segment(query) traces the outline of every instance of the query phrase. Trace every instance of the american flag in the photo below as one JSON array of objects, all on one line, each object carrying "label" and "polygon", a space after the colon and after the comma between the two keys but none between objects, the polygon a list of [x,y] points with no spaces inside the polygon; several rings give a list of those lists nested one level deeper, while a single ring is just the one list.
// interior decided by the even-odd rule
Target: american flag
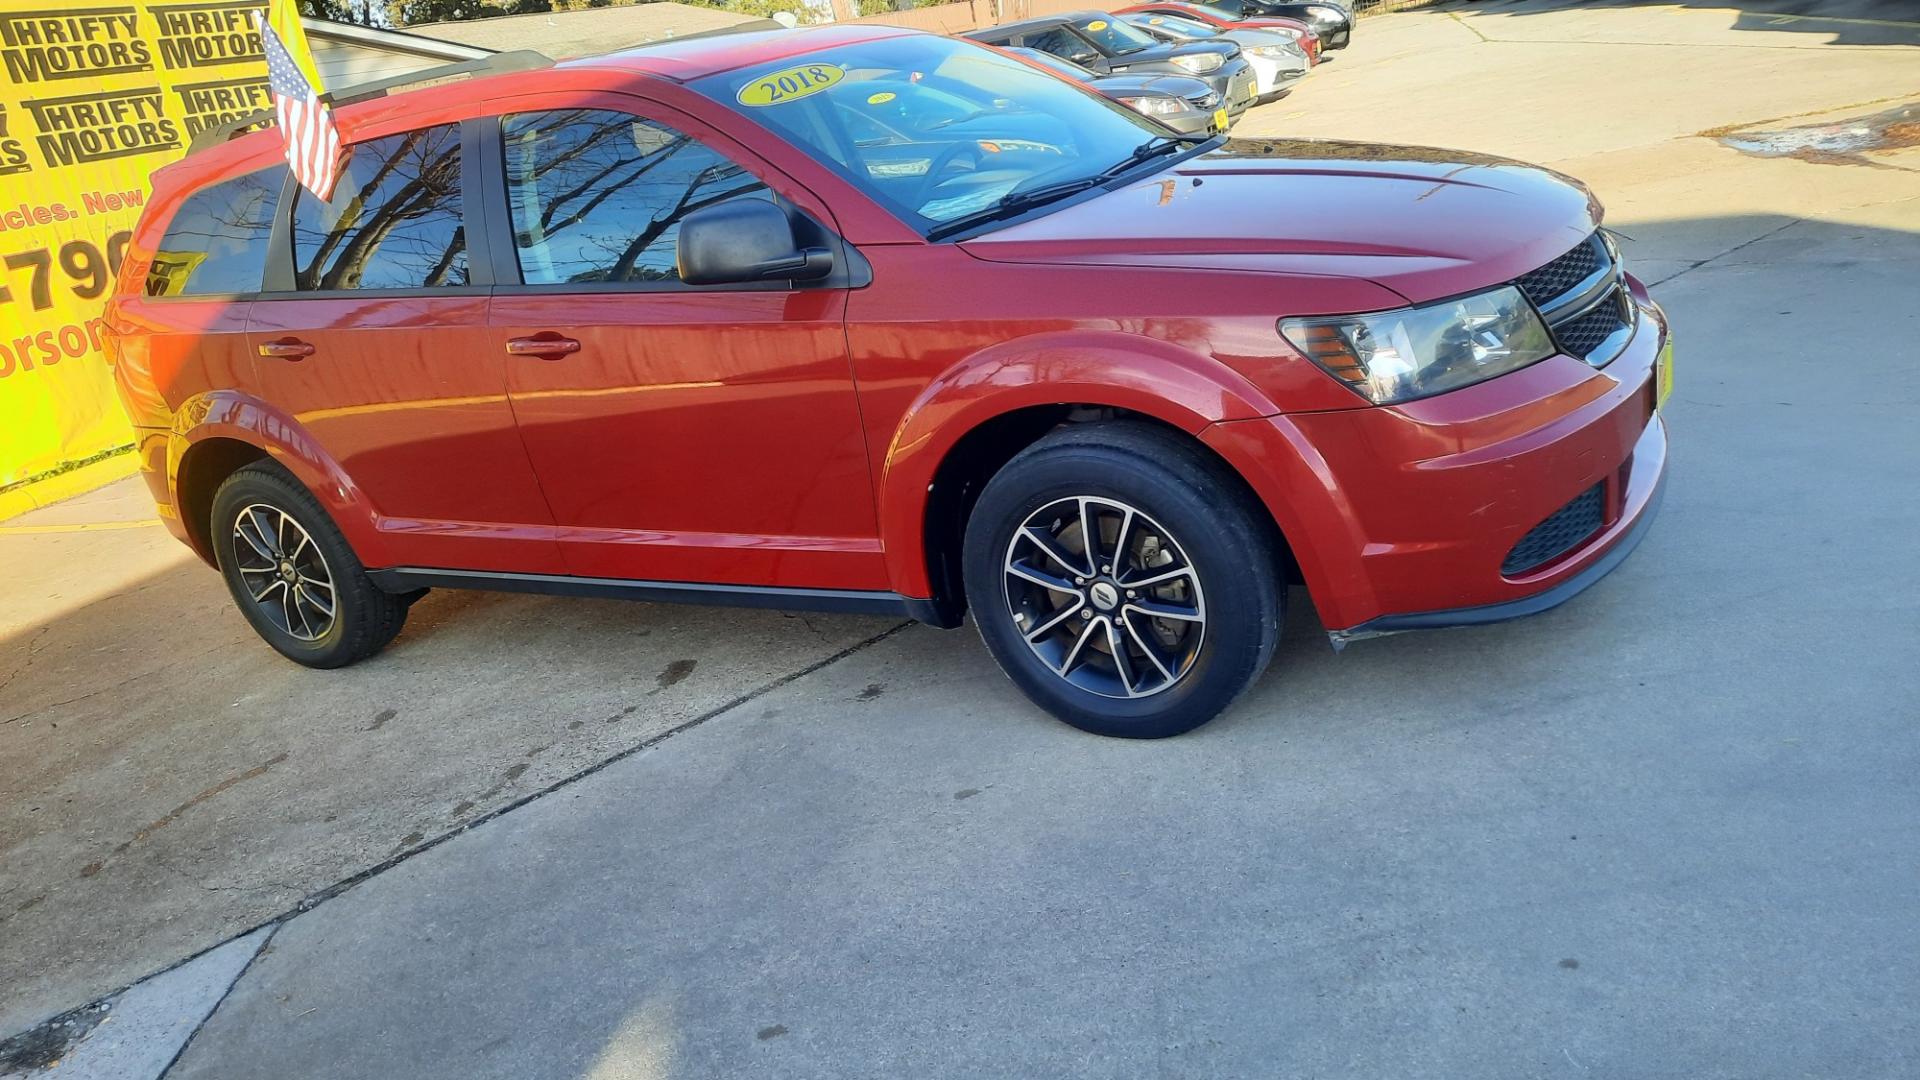
[{"label": "american flag", "polygon": [[295,178],[318,198],[328,201],[337,178],[342,157],[340,136],[329,107],[320,100],[315,87],[308,83],[290,53],[259,10],[253,14],[263,41],[269,76],[269,90],[275,102],[278,122],[285,139],[286,154]]}]

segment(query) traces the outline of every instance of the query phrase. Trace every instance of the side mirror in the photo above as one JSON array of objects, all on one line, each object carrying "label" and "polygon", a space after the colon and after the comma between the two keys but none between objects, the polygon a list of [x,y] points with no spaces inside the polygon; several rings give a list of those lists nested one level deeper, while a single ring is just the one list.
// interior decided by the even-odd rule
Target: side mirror
[{"label": "side mirror", "polygon": [[686,216],[680,224],[676,254],[679,279],[692,286],[773,280],[816,281],[829,275],[833,268],[833,252],[823,247],[800,247],[792,221],[781,207],[762,199],[736,199],[705,207]]}]

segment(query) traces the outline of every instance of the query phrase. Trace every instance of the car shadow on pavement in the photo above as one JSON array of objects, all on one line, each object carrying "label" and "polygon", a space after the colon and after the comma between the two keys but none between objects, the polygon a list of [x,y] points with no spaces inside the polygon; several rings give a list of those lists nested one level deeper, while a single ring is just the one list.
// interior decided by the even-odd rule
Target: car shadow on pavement
[{"label": "car shadow on pavement", "polygon": [[1563,14],[1571,10],[1646,7],[1690,9],[1715,12],[1735,9],[1730,30],[1784,32],[1824,36],[1827,44],[1839,46],[1879,46],[1920,44],[1920,8],[1903,0],[1442,0],[1429,8],[1461,15],[1488,14],[1515,16]]}]

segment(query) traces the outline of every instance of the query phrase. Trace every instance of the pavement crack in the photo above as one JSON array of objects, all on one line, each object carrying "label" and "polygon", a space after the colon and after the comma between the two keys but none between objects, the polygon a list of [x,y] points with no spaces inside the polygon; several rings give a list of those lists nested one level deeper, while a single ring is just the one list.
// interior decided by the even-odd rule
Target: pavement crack
[{"label": "pavement crack", "polygon": [[1826,115],[1840,114],[1880,105],[1906,101],[1916,96],[1915,91],[1901,94],[1771,117],[1742,121],[1695,132],[1696,137],[1715,139],[1749,129],[1779,124],[1786,121]]},{"label": "pavement crack", "polygon": [[241,969],[234,976],[218,999],[193,1028],[174,1055],[158,1073],[154,1080],[165,1080],[187,1051],[204,1028],[213,1018],[231,995],[234,989],[245,979],[259,959],[270,952],[272,943],[284,925],[285,921],[276,921]]},{"label": "pavement crack", "polygon": [[547,785],[416,844],[406,845],[378,863],[304,897],[289,911],[271,921],[281,921],[308,910],[454,838],[601,771],[614,764],[655,747],[772,692],[826,668],[918,624],[910,621],[899,623],[802,668],[765,683],[680,724],[626,748]]},{"label": "pavement crack", "polygon": [[[113,683],[61,701],[50,703],[0,721],[0,725],[12,724],[17,721],[34,717],[51,711],[105,694],[159,673],[164,668],[152,668],[126,677]],[[231,648],[242,639],[236,639],[180,659],[171,663],[187,664],[202,657]],[[24,673],[32,658],[30,654],[28,664],[14,674]],[[4,689],[7,683],[0,683],[0,689]],[[10,675],[8,682],[13,681]]]},{"label": "pavement crack", "polygon": [[1448,12],[1449,16],[1457,23],[1475,35],[1480,43],[1487,43],[1494,40],[1474,26],[1457,12]]},{"label": "pavement crack", "polygon": [[[36,630],[26,644],[24,660],[18,668],[8,674],[4,680],[0,680],[0,691],[3,691],[31,668],[36,657],[43,646],[44,639],[51,629],[52,625],[45,625]],[[21,717],[15,717],[1,722],[0,723],[10,723]]]},{"label": "pavement crack", "polygon": [[1795,218],[1779,226],[1747,240],[1715,255],[1694,262],[1673,274],[1648,284],[1648,288],[1658,287],[1703,267],[1727,257],[1754,244],[1771,237],[1795,225],[1803,223],[1809,219],[1803,218]]}]

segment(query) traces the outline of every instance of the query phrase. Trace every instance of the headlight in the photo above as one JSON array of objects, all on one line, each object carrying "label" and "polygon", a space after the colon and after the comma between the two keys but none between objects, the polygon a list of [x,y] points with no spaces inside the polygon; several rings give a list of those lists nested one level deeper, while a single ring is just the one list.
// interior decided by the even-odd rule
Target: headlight
[{"label": "headlight", "polygon": [[1401,402],[1464,387],[1526,366],[1556,353],[1547,328],[1518,290],[1509,286],[1429,305],[1366,315],[1282,320],[1278,327],[1287,340],[1335,377],[1376,404]]},{"label": "headlight", "polygon": [[1244,49],[1247,53],[1264,58],[1273,59],[1283,59],[1287,58],[1304,59],[1304,54],[1297,45],[1287,44],[1275,44],[1251,47]]},{"label": "headlight", "polygon": [[1177,114],[1185,110],[1184,104],[1177,99],[1166,97],[1124,97],[1117,100],[1145,115],[1152,116],[1167,116]]},{"label": "headlight", "polygon": [[1309,20],[1327,23],[1339,23],[1346,18],[1345,12],[1335,8],[1315,5],[1307,7],[1305,11]]},{"label": "headlight", "polygon": [[1195,74],[1201,74],[1213,71],[1221,67],[1224,61],[1220,55],[1213,53],[1203,53],[1172,57],[1171,62],[1175,65]]}]

